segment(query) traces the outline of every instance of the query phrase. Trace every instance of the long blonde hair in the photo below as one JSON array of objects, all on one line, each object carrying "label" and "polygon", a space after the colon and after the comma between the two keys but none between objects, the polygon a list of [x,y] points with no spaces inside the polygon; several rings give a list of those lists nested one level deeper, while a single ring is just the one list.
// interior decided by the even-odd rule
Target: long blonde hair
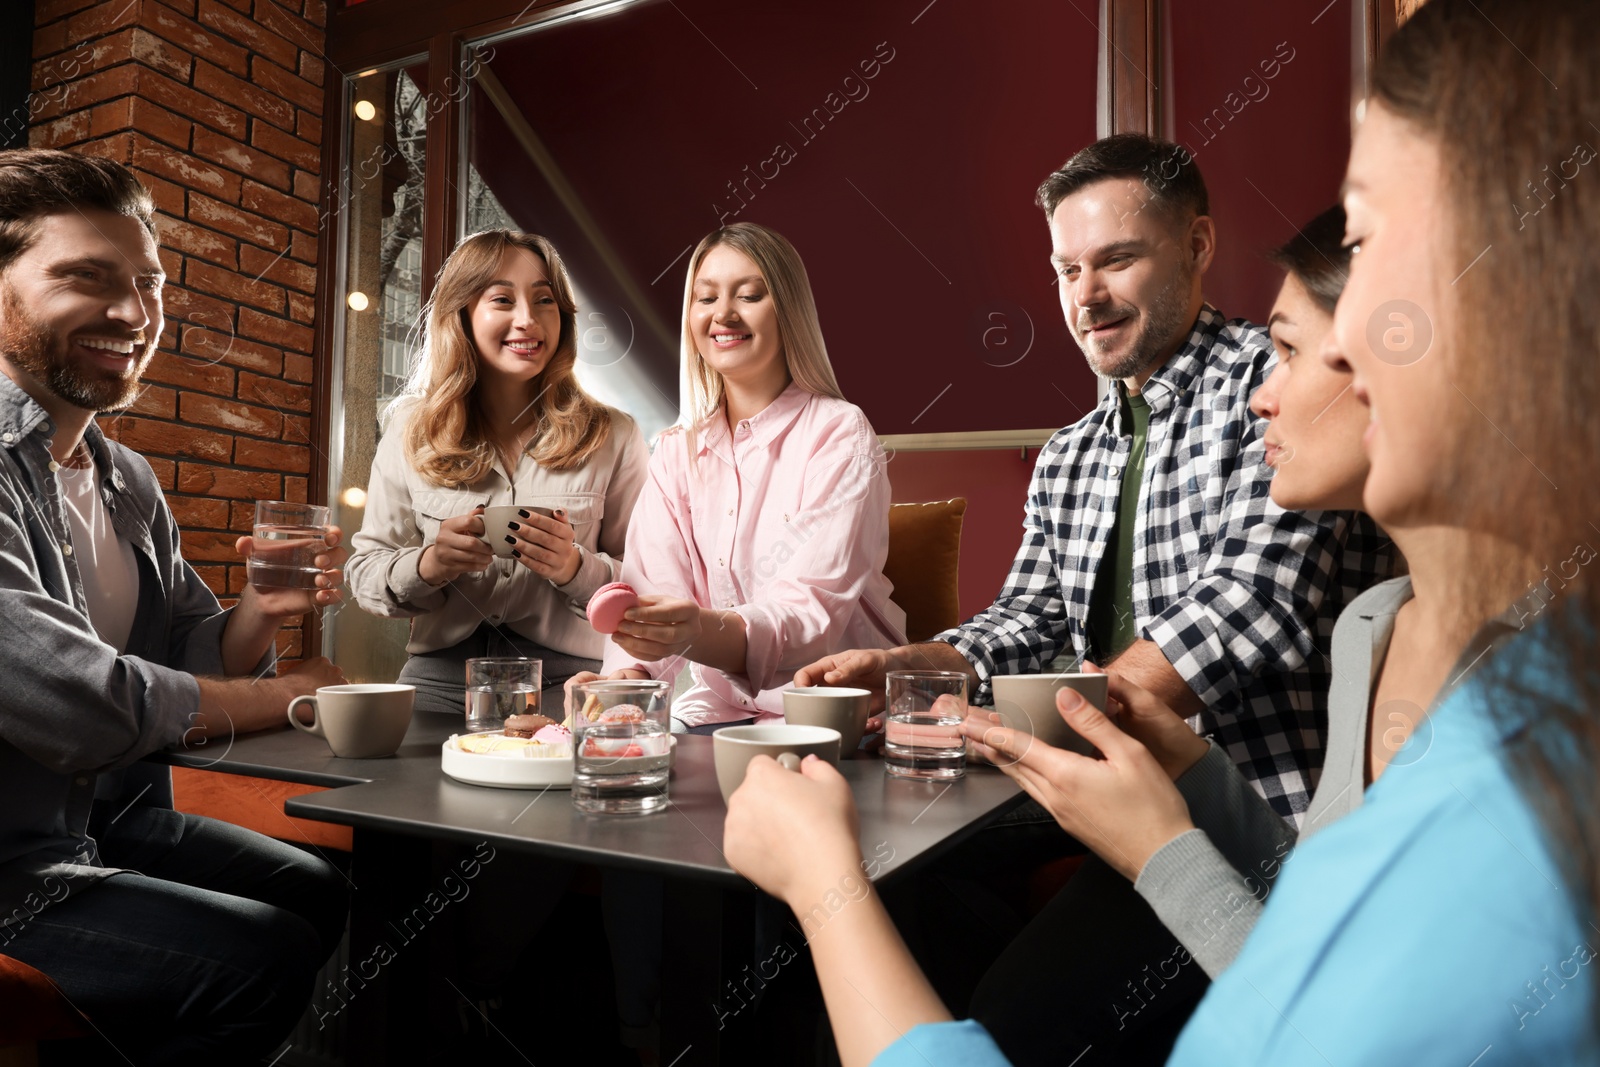
[{"label": "long blonde hair", "polygon": [[611,412],[584,392],[573,375],[577,356],[576,306],[570,282],[555,246],[541,236],[494,228],[462,239],[443,265],[432,298],[424,313],[427,341],[402,398],[417,404],[405,432],[406,456],[421,475],[436,486],[456,488],[474,484],[490,473],[497,449],[481,408],[473,402],[481,358],[471,334],[471,306],[496,276],[504,253],[519,247],[539,258],[547,269],[560,313],[560,339],[542,373],[531,383],[538,428],[526,451],[542,467],[559,471],[581,466],[607,441]]},{"label": "long blonde hair", "polygon": [[757,266],[771,294],[777,318],[782,353],[793,381],[809,394],[844,399],[828,357],[808,276],[801,258],[789,241],[772,229],[750,222],[738,222],[709,233],[696,247],[687,271],[683,307],[682,353],[688,390],[679,422],[692,432],[719,413],[725,400],[725,384],[721,374],[711,367],[700,352],[690,324],[695,277],[706,255],[717,246],[726,245],[748,256]]}]

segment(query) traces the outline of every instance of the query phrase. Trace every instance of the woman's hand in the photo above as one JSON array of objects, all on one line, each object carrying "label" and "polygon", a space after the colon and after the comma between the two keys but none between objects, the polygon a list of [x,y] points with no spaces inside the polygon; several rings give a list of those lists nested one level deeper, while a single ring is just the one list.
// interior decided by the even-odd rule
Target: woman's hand
[{"label": "woman's hand", "polygon": [[724,854],[732,867],[768,893],[783,900],[799,914],[810,910],[826,890],[836,887],[846,875],[863,883],[857,813],[849,785],[833,766],[814,755],[805,757],[798,772],[786,770],[769,756],[752,757],[740,788],[729,798],[724,828]]},{"label": "woman's hand", "polygon": [[[348,556],[348,550],[342,547],[342,529],[335,525],[328,528],[326,548],[315,557],[313,564],[323,572],[315,578],[315,589],[246,586],[241,598],[241,605],[248,611],[254,611],[266,619],[278,621],[301,616],[318,608],[334,605],[342,601],[342,591],[338,588],[343,582],[342,567]],[[254,538],[247,535],[236,539],[236,550],[247,562],[255,551]]]},{"label": "woman's hand", "polygon": [[1092,664],[1087,664],[1086,669],[1093,673],[1106,673],[1108,678],[1109,712],[1123,731],[1143,744],[1174,782],[1205,755],[1209,748],[1208,742],[1196,734],[1186,721],[1156,696],[1115,671],[1103,672]]},{"label": "woman's hand", "polygon": [[567,520],[565,509],[556,509],[554,519],[527,509],[521,509],[505,533],[495,530],[491,536],[504,538],[513,545],[513,557],[534,573],[558,585],[564,585],[573,580],[581,564],[581,553],[575,541],[573,528]]},{"label": "woman's hand", "polygon": [[642,680],[650,678],[647,672],[634,668],[623,668],[604,676],[594,672],[582,671],[568,678],[563,686],[564,692],[565,714],[571,715],[581,703],[574,700],[575,687],[584,683],[605,680],[618,680],[627,679]]},{"label": "woman's hand", "polygon": [[643,662],[655,662],[684,654],[703,635],[702,608],[692,600],[653,595],[639,597],[639,605],[627,611],[612,639],[624,651]]},{"label": "woman's hand", "polygon": [[1064,688],[1057,692],[1057,707],[1066,722],[1105,756],[1098,760],[1044,744],[1028,734],[998,726],[999,716],[969,716],[962,730],[984,757],[1011,777],[1067,831],[1131,881],[1136,879],[1151,855],[1180,834],[1194,828],[1186,804],[1166,770],[1143,744],[1125,733],[1077,692]]},{"label": "woman's hand", "polygon": [[458,578],[465,573],[482,571],[488,568],[494,559],[493,550],[480,538],[484,531],[483,515],[484,507],[480,505],[467,514],[443,520],[434,542],[426,547],[418,561],[418,575],[430,585],[441,586]]}]

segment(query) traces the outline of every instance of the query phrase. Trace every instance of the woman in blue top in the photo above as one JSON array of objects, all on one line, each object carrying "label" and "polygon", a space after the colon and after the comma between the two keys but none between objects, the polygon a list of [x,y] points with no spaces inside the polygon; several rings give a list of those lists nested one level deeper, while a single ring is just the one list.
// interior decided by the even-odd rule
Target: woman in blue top
[{"label": "woman in blue top", "polygon": [[[1596,1062],[1593,962],[1600,804],[1593,767],[1600,756],[1600,682],[1593,665],[1596,586],[1586,578],[1598,491],[1583,462],[1600,453],[1600,421],[1592,415],[1600,316],[1573,296],[1600,293],[1598,193],[1574,177],[1595,155],[1579,107],[1599,97],[1597,22],[1585,4],[1434,0],[1390,42],[1351,162],[1346,203],[1357,254],[1329,359],[1355,369],[1354,395],[1369,407],[1367,508],[1382,522],[1463,526],[1484,533],[1458,577],[1461,610],[1482,617],[1511,605],[1504,623],[1480,636],[1477,649],[1522,626],[1532,630],[1447,701],[1407,743],[1359,810],[1299,849],[1236,964],[1214,986],[1174,1054],[1178,1063]],[[888,1043],[862,1039],[873,1012],[903,1037],[880,1062],[1002,1062],[973,1023],[911,1028],[944,1016],[870,898],[840,913],[812,946],[846,1064],[861,1063]],[[760,764],[750,780],[754,794],[777,813],[810,811],[781,850],[747,839],[753,804],[730,805],[729,856],[762,885],[803,906],[810,874],[783,858],[797,852],[841,864],[848,793],[825,767],[807,766],[800,778]],[[1089,708],[1068,715],[1105,753],[1110,767],[1133,763],[1138,745]],[[1544,173],[1543,194],[1520,200],[1522,184]],[[1532,584],[1522,562],[1529,555],[1549,563]],[[1417,339],[1420,327],[1440,339],[1436,347]],[[840,819],[814,816],[830,802]]]}]

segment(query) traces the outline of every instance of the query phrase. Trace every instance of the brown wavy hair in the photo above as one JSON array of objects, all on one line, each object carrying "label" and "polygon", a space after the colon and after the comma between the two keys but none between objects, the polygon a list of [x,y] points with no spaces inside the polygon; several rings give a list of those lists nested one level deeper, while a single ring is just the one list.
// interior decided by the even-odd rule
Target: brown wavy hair
[{"label": "brown wavy hair", "polygon": [[481,358],[471,334],[471,307],[497,275],[502,256],[510,249],[524,249],[542,260],[549,274],[560,315],[560,338],[544,370],[530,384],[538,428],[525,451],[542,467],[561,471],[581,466],[606,443],[612,423],[609,410],[582,390],[573,373],[577,357],[576,303],[565,268],[555,247],[545,237],[496,228],[464,238],[446,259],[423,317],[426,325],[425,348],[402,398],[415,404],[403,438],[408,458],[421,475],[436,486],[455,488],[476,484],[490,472],[497,448],[475,396]]},{"label": "brown wavy hair", "polygon": [[[1581,930],[1600,920],[1600,673],[1595,654],[1600,595],[1593,562],[1600,543],[1600,486],[1591,469],[1600,447],[1600,255],[1600,137],[1586,115],[1600,94],[1600,14],[1589,0],[1431,0],[1390,39],[1374,72],[1377,103],[1438,146],[1450,227],[1439,243],[1460,275],[1450,287],[1438,337],[1464,399],[1452,412],[1453,428],[1443,444],[1458,459],[1444,497],[1460,502],[1459,524],[1505,539],[1516,550],[1461,571],[1459,599],[1468,604],[1488,590],[1508,590],[1519,626],[1539,630],[1485,667],[1490,705],[1503,722],[1508,769],[1544,828],[1550,853],[1563,871]],[[1542,569],[1530,583],[1524,552]]]}]

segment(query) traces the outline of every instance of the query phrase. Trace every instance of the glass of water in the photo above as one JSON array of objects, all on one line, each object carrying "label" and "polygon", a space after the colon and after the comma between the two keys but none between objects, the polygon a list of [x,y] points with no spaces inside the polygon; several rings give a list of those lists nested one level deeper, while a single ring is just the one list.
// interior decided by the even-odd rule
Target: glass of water
[{"label": "glass of water", "polygon": [[929,780],[949,780],[964,777],[967,751],[960,727],[967,713],[967,676],[960,672],[930,671],[894,671],[887,674],[885,741],[883,752],[888,773],[899,777]]},{"label": "glass of water", "polygon": [[542,660],[518,657],[481,657],[467,659],[466,665],[465,715],[467,733],[504,730],[506,718],[513,715],[539,712],[542,666]]},{"label": "glass of water", "polygon": [[574,771],[571,790],[576,809],[596,813],[644,813],[659,810],[667,805],[670,752],[670,682],[650,680],[601,680],[572,685],[568,695],[574,746]]},{"label": "glass of water", "polygon": [[247,576],[250,584],[260,587],[314,589],[322,570],[315,563],[316,557],[326,550],[331,510],[326,506],[280,501],[257,501],[253,532],[253,550],[247,565]]}]

